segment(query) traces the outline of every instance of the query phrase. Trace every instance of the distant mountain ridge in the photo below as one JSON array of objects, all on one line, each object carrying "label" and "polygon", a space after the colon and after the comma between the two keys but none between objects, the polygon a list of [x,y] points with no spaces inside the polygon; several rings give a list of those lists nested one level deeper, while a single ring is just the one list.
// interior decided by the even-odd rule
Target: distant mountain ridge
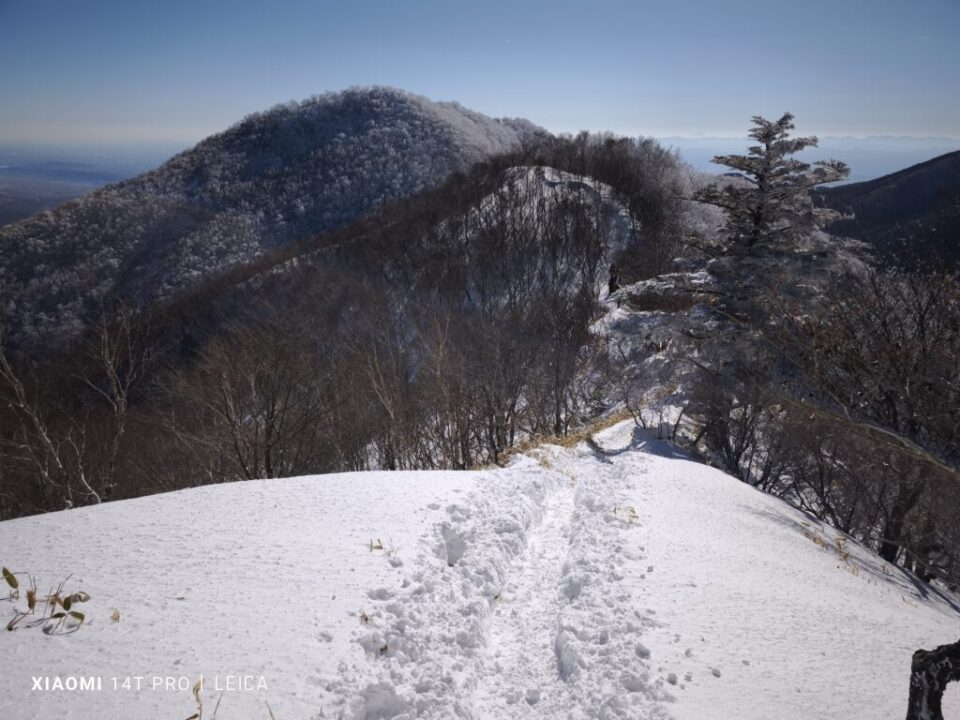
[{"label": "distant mountain ridge", "polygon": [[250,261],[266,250],[347,224],[382,203],[415,193],[488,156],[513,149],[527,138],[547,133],[526,120],[495,120],[454,103],[441,103],[395,89],[376,87],[329,93],[255,114],[169,160],[158,169],[102,189],[83,198],[0,229],[0,307],[4,308],[5,332],[22,338],[79,329],[95,295],[126,296],[145,303],[170,295],[232,265]]},{"label": "distant mountain ridge", "polygon": [[856,238],[870,244],[881,260],[910,266],[925,265],[960,268],[960,150],[940,156],[878,179],[820,190],[818,196],[823,204],[852,216],[833,223],[829,229],[832,233]]}]

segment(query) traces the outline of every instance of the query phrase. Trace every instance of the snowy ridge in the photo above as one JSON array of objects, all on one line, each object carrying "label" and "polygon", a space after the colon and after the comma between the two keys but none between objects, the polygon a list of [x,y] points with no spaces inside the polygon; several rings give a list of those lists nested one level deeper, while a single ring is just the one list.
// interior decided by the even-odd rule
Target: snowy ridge
[{"label": "snowy ridge", "polygon": [[[432,528],[427,545],[450,566],[430,576],[418,571],[399,594],[376,588],[378,618],[354,636],[371,662],[367,672],[335,683],[342,720],[451,718],[459,720],[629,718],[694,720],[737,717],[861,717],[867,696],[893,718],[905,700],[900,693],[912,650],[952,636],[960,627],[957,601],[924,586],[828,527],[715,470],[692,462],[668,442],[651,439],[628,422],[598,434],[599,444],[568,449],[548,445],[531,451],[509,470],[491,473],[465,502],[447,507],[447,518]],[[824,691],[838,676],[847,678],[842,694]],[[874,658],[870,666],[857,670],[860,657]]]},{"label": "snowy ridge", "polygon": [[[266,689],[224,693],[218,718],[265,718],[267,701],[278,718],[362,720],[625,719],[725,720],[775,717],[782,720],[894,718],[903,716],[910,654],[952,640],[960,633],[960,606],[955,598],[880,560],[876,555],[782,502],[700,463],[625,422],[597,434],[593,443],[567,449],[547,445],[517,458],[509,468],[471,472],[354,473],[212,486],[0,523],[1,563],[37,575],[41,588],[70,574],[69,589],[90,593],[85,627],[64,638],[23,629],[6,635],[0,662],[0,718],[185,717],[195,709],[188,691],[111,691],[81,694],[32,693],[33,675],[160,676],[209,679],[203,702],[209,710],[220,698],[213,677],[245,672],[266,679]],[[960,699],[947,690],[945,716],[957,713]]]},{"label": "snowy ridge", "polygon": [[[635,236],[641,232],[640,223],[618,199],[613,188],[588,176],[576,174],[544,166],[519,166],[510,169],[505,176],[504,186],[516,188],[524,197],[523,219],[528,221],[535,216],[538,206],[548,208],[552,212],[575,199],[585,196],[593,203],[597,218],[597,229],[603,240],[606,262],[617,256]],[[481,204],[481,213],[496,211],[498,203],[497,193],[487,197]],[[540,239],[535,231],[531,236]]]}]

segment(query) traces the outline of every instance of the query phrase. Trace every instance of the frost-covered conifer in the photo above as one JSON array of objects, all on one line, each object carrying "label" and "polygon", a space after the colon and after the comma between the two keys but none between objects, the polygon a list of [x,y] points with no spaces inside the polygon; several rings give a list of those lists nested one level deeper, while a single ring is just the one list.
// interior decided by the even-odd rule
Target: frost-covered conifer
[{"label": "frost-covered conifer", "polygon": [[713,162],[730,168],[740,174],[740,181],[730,181],[723,185],[711,184],[697,193],[696,200],[724,209],[727,217],[719,254],[749,256],[774,251],[794,251],[802,249],[813,233],[837,215],[832,211],[814,206],[810,190],[819,185],[842,180],[850,173],[846,164],[835,160],[819,161],[811,165],[791,157],[805,148],[817,146],[817,137],[790,138],[790,131],[794,129],[793,115],[786,113],[779,120],[771,121],[759,116],[752,117],[754,127],[748,134],[758,143],[750,147],[747,155],[727,155],[714,157]]}]

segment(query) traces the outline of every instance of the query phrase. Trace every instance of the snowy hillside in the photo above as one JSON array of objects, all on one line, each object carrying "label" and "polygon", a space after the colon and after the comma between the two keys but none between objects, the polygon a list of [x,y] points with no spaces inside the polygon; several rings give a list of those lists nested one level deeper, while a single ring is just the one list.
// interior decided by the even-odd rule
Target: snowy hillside
[{"label": "snowy hillside", "polygon": [[523,139],[545,132],[525,120],[496,120],[453,103],[436,102],[396,89],[374,87],[330,93],[253,114],[222,133],[210,137],[151,172],[105,188],[83,198],[0,229],[0,306],[6,311],[0,329],[24,338],[43,332],[77,329],[95,293],[147,302],[166,297],[228,267],[253,260],[265,250],[349,224],[374,207],[436,185],[452,173],[486,157],[516,148]]},{"label": "snowy hillside", "polygon": [[[502,471],[361,473],[218,485],[0,523],[1,563],[36,576],[41,591],[70,575],[65,590],[89,592],[86,624],[70,635],[49,635],[28,626],[4,634],[0,670],[0,718],[185,718],[196,710],[189,688],[203,673],[205,718],[220,699],[217,718],[268,718],[267,701],[277,718],[675,718],[679,720],[741,718],[899,718],[905,709],[909,657],[914,650],[954,640],[960,631],[960,612],[952,600],[841,537],[833,530],[724,474],[681,457],[675,449],[623,423],[597,435],[598,446],[536,448]],[[32,690],[34,677],[101,677],[103,689],[71,692]],[[947,718],[960,706],[948,690]]]}]

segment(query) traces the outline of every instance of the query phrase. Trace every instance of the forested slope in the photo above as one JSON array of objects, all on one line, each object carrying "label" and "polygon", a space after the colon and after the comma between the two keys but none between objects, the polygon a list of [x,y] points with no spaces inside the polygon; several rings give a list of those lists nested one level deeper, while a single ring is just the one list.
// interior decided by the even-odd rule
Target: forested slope
[{"label": "forested slope", "polygon": [[523,120],[494,120],[453,103],[439,103],[387,87],[331,93],[253,114],[231,128],[174,157],[158,169],[15,224],[0,228],[0,308],[4,308],[2,331],[22,342],[38,336],[76,332],[94,311],[95,297],[126,297],[140,307],[190,287],[221,270],[257,258],[264,250],[348,224],[377,205],[416,193],[483,158],[512,149],[544,132]]}]

